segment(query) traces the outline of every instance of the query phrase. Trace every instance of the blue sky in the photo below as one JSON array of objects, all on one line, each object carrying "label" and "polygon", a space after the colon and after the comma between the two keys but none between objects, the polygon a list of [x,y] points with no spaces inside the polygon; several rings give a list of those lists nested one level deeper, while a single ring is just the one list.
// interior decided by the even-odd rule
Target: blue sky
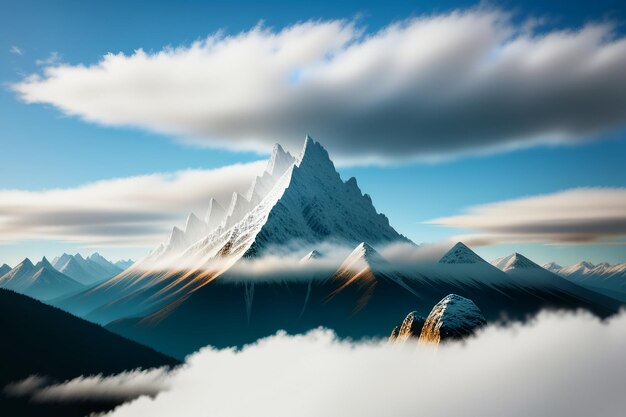
[{"label": "blue sky", "polygon": [[[0,147],[3,161],[0,165],[0,189],[37,190],[74,187],[100,180],[191,169],[206,169],[261,159],[268,156],[250,149],[238,151],[185,144],[169,134],[139,127],[105,126],[65,114],[50,104],[30,104],[19,99],[9,86],[22,80],[25,75],[41,72],[41,62],[57,51],[62,62],[72,65],[97,63],[107,52],[131,54],[139,47],[149,53],[170,46],[184,46],[221,30],[230,35],[249,30],[260,22],[277,30],[307,20],[356,19],[367,32],[373,33],[397,20],[475,6],[475,2],[420,2],[398,1],[374,2],[317,2],[307,5],[276,1],[233,2],[155,1],[64,2],[0,1],[0,77],[5,87],[0,92]],[[430,219],[460,214],[468,207],[510,199],[557,192],[575,187],[626,187],[626,134],[622,127],[595,134],[586,143],[561,146],[543,145],[484,156],[464,156],[441,162],[416,162],[380,166],[364,165],[339,167],[343,178],[356,176],[363,191],[371,195],[378,210],[384,212],[398,230],[417,242],[433,242],[464,231],[422,223]],[[614,32],[621,36],[626,18],[626,9],[620,1],[556,2],[525,1],[521,2],[494,2],[486,4],[514,13],[514,20],[522,21],[530,17],[544,18],[547,22],[541,30],[564,28],[578,29],[586,23],[610,21],[618,23]],[[561,245],[536,242],[482,246],[476,251],[488,259],[506,255],[515,249],[540,262],[555,260],[564,265],[583,259],[615,263],[626,261],[626,246],[602,244]],[[141,256],[145,248],[98,247],[85,249],[85,242],[74,243],[42,239],[6,242],[0,246],[0,262],[14,264],[24,257],[52,256],[65,251],[97,249],[114,258]],[[301,137],[311,132],[303,125]]]}]

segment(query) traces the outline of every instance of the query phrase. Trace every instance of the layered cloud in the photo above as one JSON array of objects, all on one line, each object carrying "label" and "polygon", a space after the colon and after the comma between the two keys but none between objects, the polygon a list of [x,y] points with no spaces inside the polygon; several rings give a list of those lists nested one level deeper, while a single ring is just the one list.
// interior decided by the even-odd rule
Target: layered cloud
[{"label": "layered cloud", "polygon": [[244,164],[238,164],[210,170],[185,170],[172,173],[147,175],[100,181],[73,188],[38,191],[0,190],[0,244],[22,240],[63,240],[102,246],[151,246],[162,239],[172,225],[183,222],[187,212],[195,212],[202,218],[212,196],[226,206],[233,191],[243,193],[250,185],[254,177],[262,171],[266,161]]},{"label": "layered cloud", "polygon": [[218,33],[192,44],[150,52],[139,49],[132,54],[110,53],[93,65],[63,64],[46,67],[41,74],[31,75],[12,87],[24,102],[51,104],[66,114],[104,125],[138,127],[215,147],[265,152],[276,140],[296,150],[305,132],[320,138],[339,161],[378,162],[420,159],[450,158],[459,154],[493,152],[546,144],[572,144],[623,127],[626,122],[626,38],[615,33],[611,24],[591,24],[575,29],[545,29],[530,21],[516,23],[509,14],[495,10],[479,8],[399,21],[372,33],[350,21],[308,21],[276,30],[260,26],[229,36]]},{"label": "layered cloud", "polygon": [[626,188],[577,188],[550,194],[515,199],[467,208],[465,214],[431,220],[427,223],[477,231],[476,234],[457,237],[470,244],[477,245],[486,245],[498,243],[539,242],[546,243],[569,244],[603,242],[621,243],[626,235]]},{"label": "layered cloud", "polygon": [[[389,345],[384,341],[352,342],[339,340],[328,330],[316,330],[301,336],[276,335],[239,350],[205,348],[187,358],[185,365],[169,374],[165,380],[158,374],[152,381],[144,374],[139,374],[137,385],[124,378],[129,386],[140,387],[145,395],[110,412],[107,416],[122,417],[143,415],[158,416],[184,415],[188,417],[213,415],[225,417],[244,416],[274,417],[311,416],[426,416],[435,417],[468,416],[553,417],[622,416],[626,403],[623,393],[623,376],[626,371],[623,353],[626,348],[626,315],[622,314],[604,322],[586,314],[553,314],[542,314],[530,324],[503,328],[491,326],[469,341],[431,349],[418,349],[415,344]],[[98,397],[88,393],[105,391],[117,377],[113,377],[100,388],[94,388],[94,379],[82,378],[47,388],[48,392],[65,393],[40,397],[40,387],[30,393],[35,401],[56,401]],[[152,399],[153,391],[162,391]]]}]

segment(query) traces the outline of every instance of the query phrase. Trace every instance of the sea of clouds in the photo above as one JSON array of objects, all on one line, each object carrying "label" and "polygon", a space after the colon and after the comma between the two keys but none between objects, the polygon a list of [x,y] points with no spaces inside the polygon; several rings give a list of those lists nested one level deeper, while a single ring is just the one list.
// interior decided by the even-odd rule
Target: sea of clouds
[{"label": "sea of clouds", "polygon": [[356,342],[338,339],[332,331],[318,328],[304,335],[277,334],[240,349],[217,349],[206,347],[187,357],[184,365],[172,370],[164,369],[128,372],[110,377],[84,377],[52,385],[31,380],[12,385],[13,394],[29,396],[35,401],[72,401],[102,398],[132,399],[104,415],[108,417],[148,416],[266,416],[271,417],[318,416],[458,416],[544,416],[555,417],[622,416],[626,407],[626,397],[623,392],[626,370],[623,354],[626,350],[626,314],[622,313],[604,322],[586,313],[553,313],[543,313],[528,323],[505,327],[492,325],[467,341],[431,348],[419,347],[415,344],[391,345],[384,340]]}]

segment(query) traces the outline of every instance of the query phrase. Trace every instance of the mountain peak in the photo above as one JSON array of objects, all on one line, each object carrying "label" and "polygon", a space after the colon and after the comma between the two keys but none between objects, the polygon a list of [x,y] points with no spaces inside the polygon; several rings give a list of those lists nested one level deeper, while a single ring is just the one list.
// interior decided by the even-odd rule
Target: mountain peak
[{"label": "mountain peak", "polygon": [[345,260],[339,268],[340,271],[360,271],[366,269],[371,269],[379,266],[383,266],[388,264],[387,260],[375,250],[372,246],[365,242],[359,244]]},{"label": "mountain peak", "polygon": [[305,262],[314,259],[318,259],[322,257],[322,255],[319,251],[315,250],[312,250],[302,258],[301,258],[300,262]]},{"label": "mountain peak", "polygon": [[208,226],[209,231],[213,230],[219,226],[224,218],[226,211],[217,201],[215,198],[210,198],[209,205],[205,217],[205,221]]},{"label": "mountain peak", "polygon": [[273,148],[272,153],[267,165],[266,170],[270,175],[275,176],[281,175],[286,171],[287,167],[295,162],[295,158],[288,152],[283,149],[281,145],[277,143]]},{"label": "mountain peak", "polygon": [[542,267],[547,270],[552,272],[556,273],[562,269],[562,266],[560,265],[555,262],[550,262],[548,263],[543,265]]},{"label": "mountain peak", "polygon": [[582,261],[578,263],[573,266],[580,269],[592,269],[596,266],[590,262],[586,261]]},{"label": "mountain peak", "polygon": [[512,270],[519,269],[543,269],[543,268],[529,259],[517,252],[505,257],[497,259],[492,262],[493,265],[505,272]]},{"label": "mountain peak", "polygon": [[318,142],[314,141],[311,137],[307,135],[301,152],[299,158],[298,156],[297,164],[300,168],[304,165],[311,164],[315,166],[322,166],[331,167],[334,172],[335,168],[326,149]]},{"label": "mountain peak", "polygon": [[38,269],[42,268],[45,269],[54,269],[54,268],[45,256],[44,256],[41,261],[40,261],[34,266]]},{"label": "mountain peak", "polygon": [[457,242],[439,261],[439,263],[454,264],[467,264],[486,263],[486,261],[479,256],[469,248],[465,244],[461,242]]},{"label": "mountain peak", "polygon": [[28,257],[24,259],[17,267],[24,266],[32,267],[34,266],[31,260]]}]

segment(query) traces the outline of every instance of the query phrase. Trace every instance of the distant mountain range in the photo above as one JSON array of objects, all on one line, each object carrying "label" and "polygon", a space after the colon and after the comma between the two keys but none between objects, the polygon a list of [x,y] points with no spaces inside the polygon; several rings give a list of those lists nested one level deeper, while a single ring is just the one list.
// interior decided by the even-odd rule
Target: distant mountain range
[{"label": "distant mountain range", "polygon": [[132,264],[131,260],[118,262],[119,265],[112,263],[97,253],[95,253],[84,259],[80,254],[72,255],[64,254],[56,258],[50,263],[45,257],[35,265],[27,258],[14,268],[4,264],[0,268],[0,288],[9,289],[32,297],[41,300],[49,300],[83,290],[96,283],[104,281],[124,271],[121,266]]},{"label": "distant mountain range", "polygon": [[583,261],[573,265],[564,267],[552,262],[544,265],[544,268],[575,283],[594,290],[610,295],[623,301],[626,301],[626,263],[617,264],[611,265],[607,263],[602,263],[595,265],[589,262]]}]

